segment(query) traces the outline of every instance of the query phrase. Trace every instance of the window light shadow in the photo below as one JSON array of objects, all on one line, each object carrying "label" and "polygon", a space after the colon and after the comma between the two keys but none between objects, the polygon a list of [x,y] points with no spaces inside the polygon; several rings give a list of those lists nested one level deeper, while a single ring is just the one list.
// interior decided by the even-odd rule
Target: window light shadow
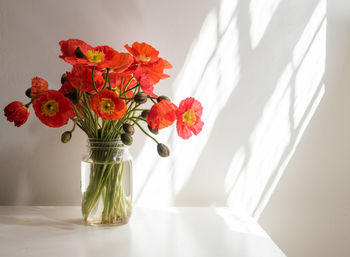
[{"label": "window light shadow", "polygon": [[239,0],[235,1],[223,0],[218,7],[213,9],[208,15],[197,38],[193,43],[183,67],[173,84],[174,102],[178,104],[186,96],[191,95],[200,100],[204,107],[203,119],[205,124],[202,134],[185,142],[178,137],[174,128],[167,128],[159,135],[159,140],[169,145],[172,151],[170,159],[160,159],[148,154],[154,152],[154,143],[147,139],[135,162],[138,173],[135,179],[136,204],[156,206],[169,205],[227,205],[250,214],[257,218],[265,206],[271,195],[275,186],[294,152],[325,91],[323,80],[325,62],[326,0],[298,1],[292,3],[286,0],[265,0],[266,5],[256,1]]}]

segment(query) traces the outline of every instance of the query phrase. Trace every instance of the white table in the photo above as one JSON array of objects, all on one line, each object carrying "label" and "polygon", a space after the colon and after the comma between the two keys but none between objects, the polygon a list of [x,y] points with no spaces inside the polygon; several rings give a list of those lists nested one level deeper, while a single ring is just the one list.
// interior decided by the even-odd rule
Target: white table
[{"label": "white table", "polygon": [[127,225],[111,227],[97,226],[85,226],[82,221],[79,207],[16,207],[0,206],[0,257],[77,257],[81,256],[102,257],[159,257],[220,257],[232,256],[243,257],[281,257],[285,256],[282,252],[254,220],[238,215],[226,208],[202,207],[188,207],[160,209],[135,208],[132,218]]}]

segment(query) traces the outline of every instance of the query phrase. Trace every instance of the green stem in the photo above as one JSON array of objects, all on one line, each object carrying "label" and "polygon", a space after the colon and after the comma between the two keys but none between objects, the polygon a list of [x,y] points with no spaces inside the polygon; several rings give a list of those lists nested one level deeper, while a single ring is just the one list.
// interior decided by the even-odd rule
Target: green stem
[{"label": "green stem", "polygon": [[92,80],[93,86],[96,92],[98,93],[98,90],[97,90],[95,82],[94,77],[95,66],[93,66],[92,71]]},{"label": "green stem", "polygon": [[148,96],[148,98],[155,104],[158,102],[153,98],[155,97],[152,97]]},{"label": "green stem", "polygon": [[137,120],[134,120],[134,118],[128,118],[133,121],[134,121],[134,125],[135,123],[140,129],[143,133],[152,139],[158,144],[160,143],[152,136],[143,129],[141,125],[138,124]]},{"label": "green stem", "polygon": [[[132,90],[136,89],[135,88],[139,87],[139,84],[138,84],[133,87],[124,91],[120,96],[121,96]],[[128,84],[127,85],[125,88],[127,88]]]},{"label": "green stem", "polygon": [[105,89],[108,81],[109,76],[110,68],[107,68],[107,71],[104,85],[102,89]]},{"label": "green stem", "polygon": [[37,98],[38,98],[40,94],[32,98],[30,102],[25,105],[27,109]]},{"label": "green stem", "polygon": [[109,90],[112,90],[110,77],[109,75],[107,79],[108,79],[108,81],[109,87],[108,85]]}]

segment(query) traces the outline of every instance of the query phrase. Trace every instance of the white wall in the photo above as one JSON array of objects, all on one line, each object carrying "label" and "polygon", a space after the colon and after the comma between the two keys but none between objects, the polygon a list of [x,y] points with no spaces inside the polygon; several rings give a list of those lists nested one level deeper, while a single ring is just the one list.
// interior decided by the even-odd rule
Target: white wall
[{"label": "white wall", "polygon": [[[38,75],[47,79],[51,88],[58,88],[61,74],[70,67],[57,57],[59,53],[58,40],[74,37],[82,39],[93,45],[107,44],[121,51],[124,44],[138,40],[148,42],[156,47],[175,67],[169,73],[173,78],[164,81],[157,87],[158,93],[168,93],[176,103],[189,94],[203,101],[205,126],[201,135],[188,141],[179,140],[174,130],[166,129],[159,138],[171,146],[172,158],[158,159],[153,143],[138,133],[131,151],[135,158],[135,197],[138,205],[227,205],[259,217],[280,177],[281,181],[260,220],[272,237],[289,256],[344,256],[350,251],[346,243],[350,240],[345,233],[349,229],[348,169],[349,129],[347,72],[349,51],[348,12],[350,6],[344,1],[329,2],[328,17],[324,0],[238,0],[196,0],[160,1],[156,0],[102,1],[50,1],[0,0],[0,75],[3,92],[0,96],[0,106],[4,107],[11,100],[25,100],[24,92],[33,76]],[[33,115],[22,128],[15,128],[1,116],[0,157],[0,205],[77,205],[80,200],[79,184],[80,158],[84,151],[85,135],[76,132],[68,145],[60,144],[60,135],[66,128],[55,129],[44,127]]]},{"label": "white wall", "polygon": [[286,169],[282,178],[260,220],[262,225],[288,256],[337,256],[345,257],[350,255],[350,238],[349,234],[350,228],[350,189],[349,185],[350,177],[349,169],[350,165],[349,153],[350,147],[350,118],[349,114],[350,106],[349,98],[350,92],[350,5],[349,1],[328,1],[327,51],[326,72],[325,76],[326,88],[324,97],[304,134],[300,144]]}]

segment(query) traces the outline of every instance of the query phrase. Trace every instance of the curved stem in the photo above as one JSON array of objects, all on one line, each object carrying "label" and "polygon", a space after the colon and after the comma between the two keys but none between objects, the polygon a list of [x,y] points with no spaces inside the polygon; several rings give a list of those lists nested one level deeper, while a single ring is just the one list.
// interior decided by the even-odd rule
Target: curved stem
[{"label": "curved stem", "polygon": [[[121,96],[134,89],[138,87],[140,84],[138,84],[133,87],[124,91],[120,96]],[[129,83],[128,83],[126,87],[124,88],[128,88],[127,87]]]},{"label": "curved stem", "polygon": [[94,80],[94,76],[95,66],[93,66],[92,71],[92,80],[95,91],[98,93],[98,91],[96,87],[95,81]]},{"label": "curved stem", "polygon": [[110,68],[107,68],[107,71],[104,85],[102,89],[105,89],[108,81],[109,77]]},{"label": "curved stem", "polygon": [[132,118],[127,118],[129,119],[135,122],[133,123],[136,124],[140,129],[143,133],[152,139],[158,144],[160,143],[153,137],[143,129],[141,125],[138,124],[137,120],[135,120]]},{"label": "curved stem", "polygon": [[148,96],[148,98],[155,104],[158,102],[155,100],[156,98]]},{"label": "curved stem", "polygon": [[38,98],[40,94],[32,98],[30,102],[25,105],[27,108]]},{"label": "curved stem", "polygon": [[106,78],[108,81],[109,86],[108,87],[109,90],[112,90],[111,83],[110,76],[107,76]]}]

